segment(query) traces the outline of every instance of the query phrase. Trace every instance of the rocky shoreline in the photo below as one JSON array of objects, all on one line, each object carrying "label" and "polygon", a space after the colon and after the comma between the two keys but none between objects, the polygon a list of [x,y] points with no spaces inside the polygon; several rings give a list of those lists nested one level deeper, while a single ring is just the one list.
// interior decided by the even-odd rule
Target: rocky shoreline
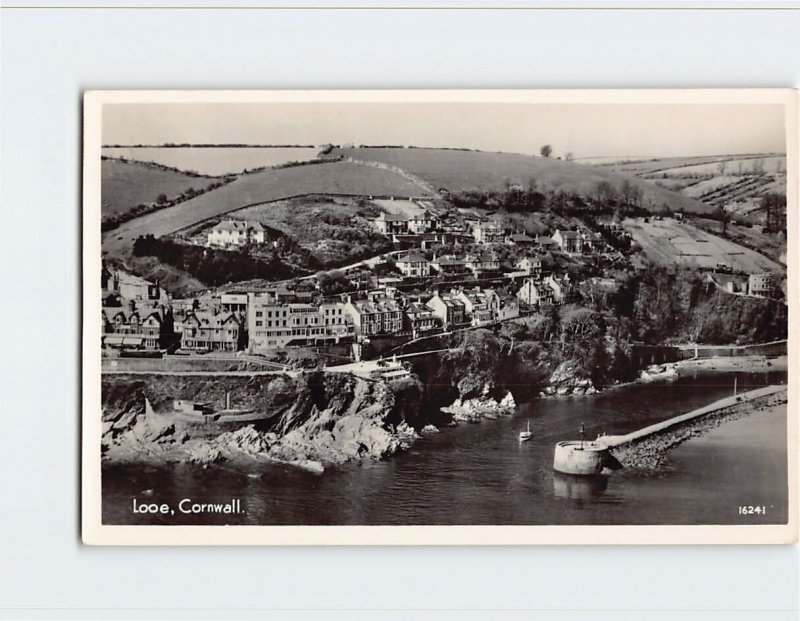
[{"label": "rocky shoreline", "polygon": [[755,398],[750,401],[743,402],[720,409],[682,424],[671,427],[663,432],[659,432],[642,439],[612,448],[613,454],[626,469],[652,471],[662,469],[665,465],[669,451],[686,441],[699,436],[727,422],[756,414],[765,415],[777,411],[786,405],[788,398],[788,389],[777,393]]},{"label": "rocky shoreline", "polygon": [[476,423],[486,419],[492,419],[513,414],[517,404],[510,390],[500,401],[488,396],[488,387],[485,387],[483,394],[479,397],[468,399],[457,398],[452,405],[440,408],[441,411],[452,416],[452,424],[465,423]]},{"label": "rocky shoreline", "polygon": [[[419,435],[402,415],[404,390],[414,396],[416,386],[392,387],[382,382],[371,382],[348,376],[319,375],[315,377],[285,378],[279,376],[261,383],[230,380],[225,387],[235,391],[237,401],[254,404],[256,411],[264,411],[264,419],[254,424],[232,424],[189,420],[170,409],[170,404],[155,392],[160,389],[181,398],[220,391],[187,377],[168,387],[144,380],[129,381],[104,378],[104,416],[102,442],[103,460],[109,462],[192,463],[205,466],[226,461],[250,460],[291,465],[315,472],[323,472],[326,466],[356,460],[377,460],[408,447]],[[145,397],[161,405],[155,411],[145,411]]]},{"label": "rocky shoreline", "polygon": [[[344,374],[306,373],[293,376],[280,374],[266,378],[229,378],[208,380],[186,377],[103,375],[103,460],[119,462],[180,462],[206,465],[235,460],[251,460],[292,465],[314,472],[323,472],[326,467],[353,461],[380,460],[409,447],[421,435],[438,431],[440,427],[490,420],[513,414],[517,406],[513,393],[489,382],[463,377],[454,388],[457,396],[450,405],[440,407],[423,406],[423,388],[415,378],[402,383],[369,381]],[[238,406],[263,413],[264,419],[254,424],[219,424],[188,421],[172,412],[172,399],[188,399],[198,402],[219,402],[229,392]],[[727,414],[722,412],[638,446],[624,449],[635,467],[658,467],[668,449],[724,420]],[[705,359],[651,366],[643,371],[637,383],[673,379],[685,370],[728,370],[732,364],[739,370],[781,369],[782,361]],[[579,376],[571,362],[560,363],[539,396],[552,398],[591,395],[599,392],[590,379]],[[154,404],[158,413],[144,414],[145,396]]]}]

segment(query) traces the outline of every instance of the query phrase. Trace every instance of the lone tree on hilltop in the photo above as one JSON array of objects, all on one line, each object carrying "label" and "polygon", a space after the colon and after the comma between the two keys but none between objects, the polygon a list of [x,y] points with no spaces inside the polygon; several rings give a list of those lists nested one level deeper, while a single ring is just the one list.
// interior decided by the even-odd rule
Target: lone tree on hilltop
[{"label": "lone tree on hilltop", "polygon": [[552,154],[552,149],[551,145],[547,144],[541,147],[540,152],[541,156],[547,158]]}]

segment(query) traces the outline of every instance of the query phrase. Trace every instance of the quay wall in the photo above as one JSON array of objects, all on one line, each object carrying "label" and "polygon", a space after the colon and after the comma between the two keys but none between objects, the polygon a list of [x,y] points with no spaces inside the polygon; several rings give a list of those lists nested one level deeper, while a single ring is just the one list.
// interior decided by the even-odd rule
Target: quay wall
[{"label": "quay wall", "polygon": [[653,435],[667,431],[679,425],[702,417],[717,411],[734,405],[748,402],[758,398],[778,393],[787,390],[787,385],[773,385],[740,393],[734,396],[724,398],[698,409],[643,428],[625,435],[606,436],[598,440],[610,449],[643,440]]}]

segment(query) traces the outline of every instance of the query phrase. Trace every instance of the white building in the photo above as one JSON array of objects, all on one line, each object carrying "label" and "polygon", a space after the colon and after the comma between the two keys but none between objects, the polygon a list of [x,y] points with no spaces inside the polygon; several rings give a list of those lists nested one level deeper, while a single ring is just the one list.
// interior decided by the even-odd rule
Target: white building
[{"label": "white building", "polygon": [[552,237],[553,241],[557,242],[561,250],[568,253],[576,253],[581,252],[582,246],[581,244],[582,240],[578,232],[574,231],[564,231],[556,230]]},{"label": "white building", "polygon": [[750,296],[763,297],[769,297],[773,295],[776,289],[776,283],[774,274],[767,272],[762,273],[750,274],[748,278],[748,292]]},{"label": "white building", "polygon": [[504,243],[505,239],[505,234],[504,229],[495,223],[487,222],[480,222],[473,227],[472,232],[473,237],[476,243],[485,244]]},{"label": "white building", "polygon": [[530,274],[540,273],[542,269],[542,264],[541,259],[534,257],[524,257],[515,264],[515,267],[522,271],[526,272]]},{"label": "white building", "polygon": [[438,318],[445,329],[461,326],[468,321],[464,303],[451,294],[444,294],[436,293],[426,304],[432,311],[434,316]]},{"label": "white building", "polygon": [[475,276],[476,277],[485,272],[495,271],[499,269],[499,262],[495,256],[489,253],[484,253],[480,254],[468,255],[465,259],[465,265],[468,270],[472,271]]},{"label": "white building", "polygon": [[415,250],[411,250],[398,258],[395,263],[397,267],[405,277],[426,277],[430,275],[430,263],[424,255],[420,252]]},{"label": "white building", "polygon": [[227,219],[222,221],[216,225],[209,231],[207,245],[220,247],[243,246],[254,244],[264,243],[265,239],[264,228],[257,222],[251,222]]},{"label": "white building", "polygon": [[461,301],[464,305],[467,316],[470,318],[473,326],[484,325],[497,320],[499,308],[499,297],[493,289],[483,289],[475,288],[473,289],[466,289],[455,292],[455,298]]},{"label": "white building", "polygon": [[254,351],[284,347],[288,345],[302,345],[312,343],[337,342],[353,334],[352,325],[348,319],[344,303],[325,303],[318,305],[303,303],[283,303],[274,301],[274,297],[256,293],[248,293],[248,314],[247,319],[249,348]]},{"label": "white building", "polygon": [[519,300],[529,306],[537,306],[547,301],[552,298],[552,290],[548,287],[543,286],[532,277],[528,277],[523,282],[522,286],[516,295]]},{"label": "white building", "polygon": [[545,279],[544,284],[552,290],[554,303],[559,304],[563,303],[570,289],[571,285],[568,275],[565,274],[563,277],[559,278],[549,274]]}]

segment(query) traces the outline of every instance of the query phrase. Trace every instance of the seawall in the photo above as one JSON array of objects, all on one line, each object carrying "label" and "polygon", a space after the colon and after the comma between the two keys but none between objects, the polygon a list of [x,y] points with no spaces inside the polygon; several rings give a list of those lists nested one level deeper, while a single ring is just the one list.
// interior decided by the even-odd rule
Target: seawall
[{"label": "seawall", "polygon": [[752,390],[719,400],[701,408],[692,411],[643,428],[625,435],[607,436],[598,439],[597,442],[604,444],[608,449],[643,440],[650,436],[667,431],[674,427],[678,426],[721,410],[739,404],[744,404],[759,398],[786,391],[788,386],[782,385],[774,385]]},{"label": "seawall", "polygon": [[610,454],[626,468],[653,470],[661,468],[665,461],[669,450],[726,422],[757,414],[762,416],[781,411],[785,412],[788,396],[787,385],[767,387],[717,401],[704,407],[657,424],[649,426],[626,435],[599,438],[597,442],[605,442]]}]

